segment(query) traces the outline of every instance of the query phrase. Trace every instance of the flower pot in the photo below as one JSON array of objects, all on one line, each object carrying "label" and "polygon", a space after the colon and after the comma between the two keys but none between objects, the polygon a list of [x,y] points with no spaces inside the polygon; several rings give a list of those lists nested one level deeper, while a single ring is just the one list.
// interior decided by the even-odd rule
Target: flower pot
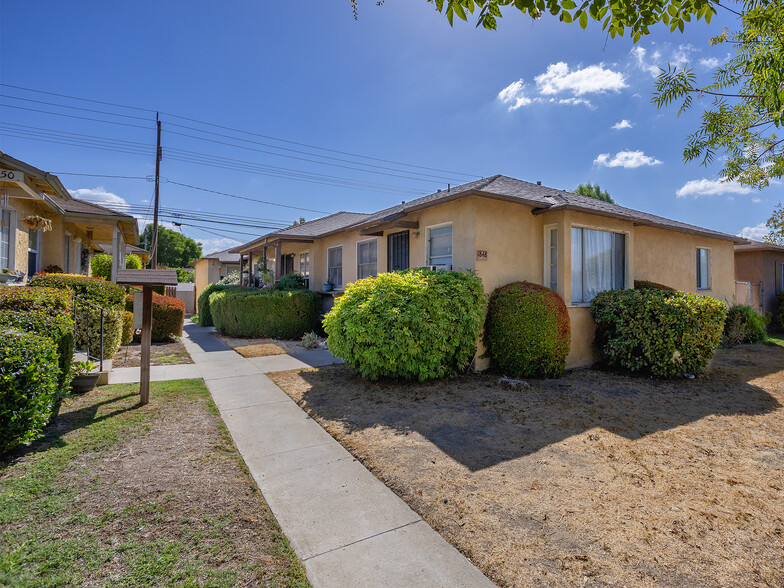
[{"label": "flower pot", "polygon": [[330,283],[324,283],[323,286],[323,290],[326,292],[332,291],[333,287],[334,286]]},{"label": "flower pot", "polygon": [[72,391],[76,394],[82,394],[93,390],[96,386],[100,373],[96,372],[97,373],[92,373],[74,376],[72,383]]},{"label": "flower pot", "polygon": [[5,283],[12,279],[16,277],[15,274],[7,273],[0,273],[0,283]]}]

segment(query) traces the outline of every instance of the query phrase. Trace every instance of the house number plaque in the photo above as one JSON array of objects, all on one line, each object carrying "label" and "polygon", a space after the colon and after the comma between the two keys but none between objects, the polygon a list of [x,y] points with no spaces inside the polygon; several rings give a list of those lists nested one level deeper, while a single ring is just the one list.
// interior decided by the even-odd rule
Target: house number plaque
[{"label": "house number plaque", "polygon": [[476,250],[476,260],[479,261],[486,261],[488,257],[488,254],[487,250]]}]

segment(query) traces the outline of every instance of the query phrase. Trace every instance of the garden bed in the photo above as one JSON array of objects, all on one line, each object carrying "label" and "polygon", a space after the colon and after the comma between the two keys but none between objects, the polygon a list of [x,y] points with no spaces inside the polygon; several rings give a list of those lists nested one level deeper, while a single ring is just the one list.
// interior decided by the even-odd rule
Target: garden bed
[{"label": "garden bed", "polygon": [[[183,344],[178,341],[169,342],[151,343],[151,365],[156,366],[183,364],[189,364],[194,363]],[[139,367],[141,364],[141,343],[132,343],[121,347],[119,351],[113,356],[112,364],[112,368],[129,367]]]},{"label": "garden bed", "polygon": [[303,570],[247,471],[200,379],[152,383],[150,405],[138,407],[138,385],[110,386],[66,401],[57,420],[49,427],[44,438],[0,462],[0,586],[121,585],[232,586],[243,585],[308,586]]},{"label": "garden bed", "polygon": [[784,349],[771,344],[718,350],[712,367],[699,379],[662,381],[589,370],[573,371],[560,380],[532,381],[529,389],[508,390],[498,385],[498,376],[474,375],[424,384],[387,381],[368,383],[341,366],[273,374],[269,376],[342,444],[495,582],[502,586],[784,586]]}]

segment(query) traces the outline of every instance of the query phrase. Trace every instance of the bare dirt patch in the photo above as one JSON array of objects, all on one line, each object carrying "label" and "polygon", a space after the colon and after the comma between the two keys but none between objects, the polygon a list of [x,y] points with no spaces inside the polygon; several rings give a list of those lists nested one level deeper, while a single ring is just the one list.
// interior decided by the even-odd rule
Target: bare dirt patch
[{"label": "bare dirt patch", "polygon": [[498,376],[472,375],[434,383],[366,382],[342,366],[273,374],[269,376],[364,464],[500,586],[784,586],[784,348],[758,345],[718,351],[710,372],[694,380],[659,381],[590,370],[575,371],[556,381],[531,381],[531,389],[509,390],[497,385]]},{"label": "bare dirt patch", "polygon": [[238,338],[225,336],[216,334],[217,337],[245,358],[295,353],[307,350],[300,341],[284,340],[265,338]]},{"label": "bare dirt patch", "polygon": [[[183,344],[179,341],[172,342],[160,342],[151,344],[151,365],[157,366],[181,364],[189,364],[194,363]],[[133,343],[121,347],[113,357],[112,362],[112,368],[123,367],[139,367],[141,364],[141,343]]]}]

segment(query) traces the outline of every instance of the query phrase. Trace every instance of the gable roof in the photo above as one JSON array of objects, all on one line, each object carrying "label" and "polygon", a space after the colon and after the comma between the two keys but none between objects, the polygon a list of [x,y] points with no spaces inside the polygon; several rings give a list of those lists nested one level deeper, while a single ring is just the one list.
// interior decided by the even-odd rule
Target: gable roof
[{"label": "gable roof", "polygon": [[45,192],[47,187],[50,193],[64,200],[71,200],[72,196],[65,188],[57,176],[44,171],[22,161],[14,158],[0,150],[0,165],[11,167],[20,170],[33,179],[40,189]]},{"label": "gable roof", "polygon": [[784,253],[784,246],[777,245],[754,240],[748,240],[748,242],[743,244],[735,244],[735,251],[771,251]]},{"label": "gable roof", "polygon": [[221,263],[240,263],[240,253],[230,253],[231,249],[226,249],[206,255],[195,261],[199,261],[207,259],[212,260],[217,260]]},{"label": "gable roof", "polygon": [[68,214],[80,216],[85,215],[90,216],[111,217],[126,221],[129,220],[135,220],[134,216],[96,204],[75,198],[70,199],[60,203],[61,208]]}]

